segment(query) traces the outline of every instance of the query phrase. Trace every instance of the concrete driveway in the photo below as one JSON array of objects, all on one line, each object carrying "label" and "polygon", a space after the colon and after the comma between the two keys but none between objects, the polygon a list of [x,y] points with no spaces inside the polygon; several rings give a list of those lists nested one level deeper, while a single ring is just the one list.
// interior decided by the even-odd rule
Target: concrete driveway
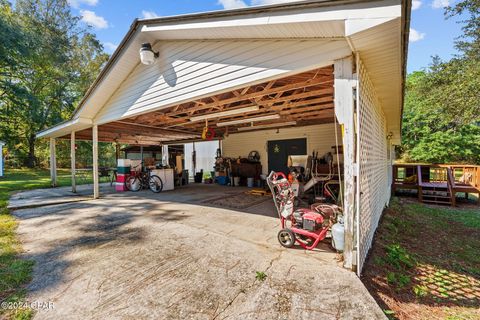
[{"label": "concrete driveway", "polygon": [[[36,260],[33,279],[29,287],[28,301],[40,303],[53,303],[53,308],[38,310],[35,319],[384,319],[384,314],[355,274],[341,268],[327,245],[314,252],[281,248],[276,239],[279,224],[269,200],[242,211],[207,206],[205,198],[225,189],[210,189],[210,195],[188,188],[156,195],[148,192],[106,195],[103,199],[14,211],[20,222],[18,231],[24,246],[26,258]],[[265,273],[267,277],[263,282],[255,278],[256,271]]]}]

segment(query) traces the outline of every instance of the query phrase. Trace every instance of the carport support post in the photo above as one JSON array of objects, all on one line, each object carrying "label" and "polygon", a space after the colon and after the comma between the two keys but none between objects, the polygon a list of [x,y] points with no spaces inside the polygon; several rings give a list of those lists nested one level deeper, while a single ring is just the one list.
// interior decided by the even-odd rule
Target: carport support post
[{"label": "carport support post", "polygon": [[339,123],[343,125],[342,133],[344,157],[344,186],[343,205],[345,233],[344,252],[344,267],[352,270],[356,260],[354,256],[354,250],[355,196],[356,176],[355,149],[354,103],[354,88],[356,84],[353,73],[353,57],[349,57],[338,60],[334,62],[334,98],[335,113]]},{"label": "carport support post", "polygon": [[57,186],[57,181],[56,162],[56,143],[55,138],[50,138],[50,170],[51,180],[51,184],[52,188]]},{"label": "carport support post", "polygon": [[98,199],[99,197],[99,184],[98,163],[98,125],[94,125],[92,129],[92,143],[93,165],[93,195],[94,199]]},{"label": "carport support post", "polygon": [[72,192],[75,193],[76,193],[76,159],[75,140],[75,133],[73,130],[71,133],[71,176]]}]

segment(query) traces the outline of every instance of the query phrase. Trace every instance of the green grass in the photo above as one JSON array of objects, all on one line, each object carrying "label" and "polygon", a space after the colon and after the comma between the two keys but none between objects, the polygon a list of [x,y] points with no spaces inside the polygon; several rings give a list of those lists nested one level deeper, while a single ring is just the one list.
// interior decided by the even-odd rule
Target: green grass
[{"label": "green grass", "polygon": [[[407,316],[412,319],[424,319],[428,317],[442,319],[473,319],[477,314],[475,309],[471,307],[472,299],[468,292],[477,290],[480,276],[480,208],[471,206],[454,208],[437,206],[430,206],[405,199],[393,198],[380,223],[370,258],[365,267],[365,274],[363,278],[371,292],[386,310],[391,310],[395,313],[388,318],[403,318]],[[429,305],[428,311],[421,306]],[[395,301],[394,305],[389,303]]]},{"label": "green grass", "polygon": [[[413,203],[403,207],[404,211],[407,216],[421,218],[428,226],[428,230],[432,237],[438,237],[438,246],[441,246],[443,250],[441,257],[431,257],[428,261],[437,265],[443,264],[447,264],[450,269],[457,272],[466,272],[476,277],[480,277],[480,256],[478,253],[480,249],[480,242],[474,234],[480,230],[480,211],[478,208],[470,209],[462,209],[446,207],[427,206],[417,203]],[[416,233],[424,231],[417,227]]]},{"label": "green grass", "polygon": [[263,282],[267,277],[267,276],[264,272],[260,271],[256,271],[256,276],[254,277],[258,280]]},{"label": "green grass", "polygon": [[[5,171],[5,176],[0,178],[0,301],[8,301],[13,302],[22,301],[25,297],[25,292],[24,287],[31,279],[34,262],[29,260],[20,259],[18,254],[22,252],[22,247],[16,236],[17,222],[7,209],[8,200],[11,193],[16,191],[50,187],[50,171],[42,169],[14,169]],[[0,318],[21,319],[30,319],[33,315],[33,311],[28,309],[23,309],[11,311],[0,309]],[[67,186],[71,184],[70,171],[61,169],[57,171],[59,186]],[[92,179],[90,175],[83,183],[91,183]]]}]

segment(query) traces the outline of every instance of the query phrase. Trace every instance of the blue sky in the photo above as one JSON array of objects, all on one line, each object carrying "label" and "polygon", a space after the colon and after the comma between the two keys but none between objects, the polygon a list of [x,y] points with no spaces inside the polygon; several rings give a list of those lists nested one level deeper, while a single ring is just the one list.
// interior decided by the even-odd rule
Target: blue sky
[{"label": "blue sky", "polygon": [[[112,0],[68,0],[74,13],[83,17],[84,22],[92,27],[92,31],[96,33],[99,39],[104,45],[106,51],[111,53],[124,36],[135,18],[176,15],[180,14],[218,10],[256,5],[268,4],[293,1],[290,0],[155,0],[118,1]],[[427,67],[431,61],[431,56],[438,55],[443,59],[449,59],[455,52],[453,43],[455,38],[461,34],[461,27],[454,19],[445,20],[443,8],[448,4],[452,4],[454,0],[414,0],[413,5],[408,63],[409,72]]]}]

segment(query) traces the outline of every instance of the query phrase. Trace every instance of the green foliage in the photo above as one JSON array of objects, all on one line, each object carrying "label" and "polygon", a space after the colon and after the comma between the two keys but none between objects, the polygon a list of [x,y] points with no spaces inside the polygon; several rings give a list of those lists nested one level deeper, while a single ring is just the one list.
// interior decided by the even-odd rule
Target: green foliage
[{"label": "green foliage", "polygon": [[256,276],[254,277],[258,280],[263,282],[267,277],[267,276],[264,272],[260,271],[256,271]]},{"label": "green foliage", "polygon": [[[476,236],[480,228],[480,210],[476,208],[460,208],[432,206],[393,197],[379,225],[370,258],[366,265],[363,278],[376,300],[383,301],[386,308],[396,312],[395,316],[386,314],[391,319],[407,315],[413,318],[424,319],[438,318],[447,319],[478,319],[478,308],[472,308],[470,301],[463,292],[475,292],[475,279],[480,278],[480,238]],[[422,307],[429,305],[428,311]]]},{"label": "green foliage", "polygon": [[445,13],[448,18],[456,16],[461,16],[464,24],[462,28],[464,34],[456,40],[456,48],[469,57],[477,60],[480,55],[480,0],[460,0],[462,1],[455,2],[453,6],[447,7]]},{"label": "green foliage", "polygon": [[13,320],[28,320],[33,319],[34,314],[34,310],[33,310],[29,308],[21,308],[23,309],[15,310],[15,311],[12,317]]},{"label": "green foliage", "polygon": [[[411,269],[415,267],[416,263],[412,257],[407,251],[407,250],[398,244],[390,244],[385,246],[385,257],[381,258],[377,257],[376,256],[377,260],[382,261],[382,266],[387,266],[389,270],[395,270],[387,272],[386,276],[386,280],[389,285],[396,288],[396,290],[400,290],[410,285],[411,281],[411,277],[406,273]],[[380,265],[377,261],[375,264]]]},{"label": "green foliage", "polygon": [[458,39],[455,44],[460,53],[449,61],[441,61],[438,57],[434,57],[431,66],[425,70],[412,73],[407,77],[402,132],[403,139],[402,144],[403,158],[407,161],[437,163],[462,162],[480,165],[480,0],[463,0],[446,9],[446,17],[461,16],[464,34]]},{"label": "green foliage", "polygon": [[[3,205],[0,204],[0,301],[15,301],[22,300],[25,294],[20,288],[30,280],[34,262],[30,260],[24,260],[18,257],[18,254],[21,250],[20,244],[15,234],[17,224],[15,220],[8,212]],[[26,311],[16,311],[12,318],[26,314]],[[0,310],[0,319],[9,310]]]},{"label": "green foliage", "polygon": [[386,255],[385,260],[388,264],[392,266],[397,270],[403,270],[413,268],[415,265],[415,261],[407,251],[407,250],[398,244],[390,244],[385,247]]},{"label": "green foliage", "polygon": [[[443,85],[440,78],[449,73],[445,71],[453,62],[447,63],[436,62],[441,66],[433,67],[428,71],[415,72],[407,77],[406,94],[403,121],[403,158],[408,161],[436,163],[464,162],[471,163],[480,163],[480,127],[476,121],[474,113],[480,112],[475,105],[480,101],[480,95],[477,101],[468,101],[464,99],[462,103],[454,100],[456,95],[467,98],[468,94],[454,91],[463,86],[456,84],[454,79],[463,78],[459,75],[453,76],[451,81],[445,80]],[[468,82],[468,86],[479,86],[480,72]],[[464,110],[460,110],[454,116],[450,116],[447,110],[453,105],[458,106]],[[480,93],[478,88],[476,94]],[[474,90],[472,87],[467,90]]]},{"label": "green foliage", "polygon": [[69,118],[78,103],[108,57],[103,51],[103,47],[92,33],[79,27],[79,17],[73,16],[66,0],[17,0],[13,9],[6,0],[0,0],[0,139],[6,141],[10,156],[18,157],[20,164],[32,166],[37,164],[35,149],[44,145],[36,143],[35,134],[48,127]]},{"label": "green foliage", "polygon": [[388,319],[396,319],[395,314],[396,313],[392,310],[388,309],[383,309],[384,314],[386,315]]},{"label": "green foliage", "polygon": [[416,297],[419,298],[425,297],[428,293],[428,288],[425,286],[419,285],[417,285],[413,287],[413,291]]},{"label": "green foliage", "polygon": [[386,277],[387,283],[391,286],[396,287],[397,291],[404,288],[411,283],[411,279],[408,275],[401,273],[392,272],[388,272]]}]

